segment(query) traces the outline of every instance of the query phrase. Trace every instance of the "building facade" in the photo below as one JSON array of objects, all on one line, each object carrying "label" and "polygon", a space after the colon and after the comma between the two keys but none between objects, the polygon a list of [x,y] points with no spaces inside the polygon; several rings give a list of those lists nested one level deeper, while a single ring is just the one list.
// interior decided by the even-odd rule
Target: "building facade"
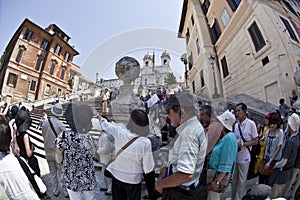
[{"label": "building facade", "polygon": [[296,70],[299,69],[300,57],[300,6],[298,1],[276,0],[278,1],[260,0],[184,0],[179,28],[178,38],[185,38],[188,62],[188,74],[191,87],[191,91],[199,95],[212,99],[220,97],[229,98],[239,94],[246,94],[252,96],[269,103],[278,104],[279,99],[284,98],[288,103],[293,89],[297,89],[293,76]]},{"label": "building facade", "polygon": [[68,44],[70,37],[54,24],[49,25],[45,30],[27,19],[26,18],[19,27],[9,42],[1,58],[0,75],[0,91],[3,97],[6,97],[6,101],[10,102],[14,102],[27,100],[32,101],[53,96],[61,96],[72,92],[75,78],[79,74],[80,68],[72,63],[73,57],[79,54],[74,47]]},{"label": "building facade", "polygon": [[[134,86],[134,93],[139,95],[146,96],[147,92],[149,88],[156,89],[165,86],[176,91],[181,90],[184,83],[181,83],[176,80],[171,84],[167,84],[167,80],[171,74],[173,74],[170,63],[171,63],[171,56],[165,49],[160,56],[160,63],[155,63],[155,53],[151,54],[150,53],[146,53],[143,58],[143,63],[140,69],[140,76],[130,83]],[[124,84],[122,80],[116,79],[109,79],[107,80],[101,79],[98,81],[96,81],[98,86],[107,87],[111,89],[116,88],[120,88]]]}]

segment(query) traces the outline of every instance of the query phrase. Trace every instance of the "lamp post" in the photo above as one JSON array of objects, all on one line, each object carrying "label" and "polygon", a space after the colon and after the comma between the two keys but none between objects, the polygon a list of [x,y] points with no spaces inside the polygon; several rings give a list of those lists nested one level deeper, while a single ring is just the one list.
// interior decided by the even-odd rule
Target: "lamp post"
[{"label": "lamp post", "polygon": [[188,65],[187,58],[187,54],[185,53],[181,56],[180,60],[184,63],[185,67],[185,75],[184,73],[185,81],[185,87],[188,88],[188,76],[187,63]]},{"label": "lamp post", "polygon": [[221,96],[218,94],[216,83],[215,72],[214,67],[214,63],[215,59],[212,55],[209,57],[209,61],[212,67],[213,73],[214,87],[214,94],[212,95],[213,99],[215,99]]}]

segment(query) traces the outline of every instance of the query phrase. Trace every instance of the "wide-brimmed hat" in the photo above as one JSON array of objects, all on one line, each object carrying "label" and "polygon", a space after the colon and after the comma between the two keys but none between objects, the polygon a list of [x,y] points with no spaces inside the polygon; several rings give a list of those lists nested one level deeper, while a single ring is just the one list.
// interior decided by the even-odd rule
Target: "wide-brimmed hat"
[{"label": "wide-brimmed hat", "polygon": [[185,92],[179,92],[177,93],[169,96],[168,102],[165,109],[168,110],[176,106],[179,106],[185,108],[195,108],[194,104],[195,100],[194,94],[193,96],[192,94]]},{"label": "wide-brimmed hat", "polygon": [[91,120],[93,117],[93,113],[91,108],[87,105],[82,104],[84,105],[69,104],[65,112],[65,117],[67,122],[72,130],[77,131],[81,133],[86,133],[91,130],[92,126],[92,122]]},{"label": "wide-brimmed hat", "polygon": [[293,131],[297,131],[298,128],[300,124],[300,120],[298,115],[295,113],[293,113],[288,119],[288,124]]},{"label": "wide-brimmed hat", "polygon": [[20,133],[23,132],[25,132],[30,126],[32,121],[27,111],[21,110],[19,110],[15,118],[15,122],[18,130]]},{"label": "wide-brimmed hat", "polygon": [[61,104],[60,103],[56,103],[56,104],[52,106],[51,111],[52,114],[58,117],[64,116],[63,115],[63,108]]},{"label": "wide-brimmed hat", "polygon": [[222,114],[218,116],[217,117],[217,118],[222,124],[225,128],[231,131],[233,130],[233,124],[234,124],[236,120],[234,115],[229,111],[228,110],[226,111]]}]

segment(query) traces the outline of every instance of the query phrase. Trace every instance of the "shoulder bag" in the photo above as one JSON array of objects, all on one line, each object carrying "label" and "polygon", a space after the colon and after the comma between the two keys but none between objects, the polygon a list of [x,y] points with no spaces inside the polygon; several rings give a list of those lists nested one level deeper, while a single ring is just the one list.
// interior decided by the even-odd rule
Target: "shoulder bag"
[{"label": "shoulder bag", "polygon": [[57,138],[58,134],[56,132],[50,119],[49,117],[49,120],[48,120],[51,128],[56,138]]},{"label": "shoulder bag", "polygon": [[113,178],[113,176],[110,171],[107,170],[107,168],[119,155],[122,151],[123,151],[137,139],[140,137],[135,137],[133,138],[124,145],[113,157],[109,162],[106,167],[104,171],[104,176],[109,178]]},{"label": "shoulder bag", "polygon": [[[260,151],[260,149],[259,151],[260,147],[258,143],[257,145],[252,145],[252,150],[250,150],[249,146],[246,146],[246,147],[248,150],[250,154],[250,158],[251,158],[248,171],[247,176],[247,180],[253,179],[254,178],[258,176],[257,172],[256,174],[255,171],[255,163],[258,155]],[[239,129],[240,135],[244,143],[247,142],[242,133],[240,125],[238,123],[238,127]]]},{"label": "shoulder bag", "polygon": [[[227,188],[227,187],[229,184],[232,177],[232,172],[234,168],[234,164],[233,164],[231,172],[227,172],[226,174],[220,182],[219,185],[219,191],[217,192],[221,193],[225,192]],[[207,184],[209,185],[213,183],[218,176],[220,172],[216,171],[218,170],[212,169],[208,169],[207,172]]]}]

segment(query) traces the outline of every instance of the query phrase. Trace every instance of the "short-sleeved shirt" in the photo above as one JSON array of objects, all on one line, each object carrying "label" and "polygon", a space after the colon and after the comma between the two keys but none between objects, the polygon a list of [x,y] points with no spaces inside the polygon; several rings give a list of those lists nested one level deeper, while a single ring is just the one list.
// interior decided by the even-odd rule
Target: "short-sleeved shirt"
[{"label": "short-sleeved shirt", "polygon": [[92,147],[93,141],[92,137],[88,134],[80,134],[74,131],[62,131],[58,136],[55,141],[57,148],[63,152],[64,159],[62,165],[62,181],[68,189],[78,192],[81,191],[91,191],[95,189],[96,183],[93,158],[94,149]]},{"label": "short-sleeved shirt", "polygon": [[282,152],[282,159],[287,159],[287,162],[283,168],[276,177],[275,179],[275,183],[278,184],[284,184],[288,182],[291,178],[293,171],[293,169],[294,163],[296,159],[299,141],[299,137],[297,135],[291,137],[288,135],[285,142]]},{"label": "short-sleeved shirt", "polygon": [[194,175],[191,181],[181,184],[184,186],[188,186],[194,183],[198,184],[199,177],[202,171],[203,166],[206,154],[207,146],[207,138],[203,127],[200,123],[196,116],[195,116],[180,125],[176,130],[178,134],[178,138],[176,140],[174,144],[174,150],[170,152],[170,161],[172,164],[172,169],[173,173],[178,171],[183,173],[192,174]]},{"label": "short-sleeved shirt", "polygon": [[225,135],[216,145],[213,149],[212,152],[210,159],[209,166],[210,169],[214,169],[220,172],[232,172],[232,169],[234,162],[235,164],[238,145],[235,134],[231,132]]},{"label": "short-sleeved shirt", "polygon": [[[269,160],[272,158],[276,150],[279,146],[279,145],[283,145],[284,134],[283,133],[282,129],[277,129],[271,136],[271,130],[267,131],[266,136],[266,145],[265,150],[264,159]],[[281,159],[281,155],[282,151],[279,151],[279,152],[274,159],[276,161]]]},{"label": "short-sleeved shirt", "polygon": [[[244,137],[246,141],[251,141],[257,137],[258,137],[257,128],[254,122],[255,121],[249,120],[251,119],[246,118],[242,123],[238,122],[235,124],[234,129],[235,134],[238,142],[244,142],[240,134],[239,128],[238,126],[240,125],[243,136]],[[236,162],[239,163],[248,163],[252,160],[251,159],[250,153],[247,147],[243,146],[239,152],[237,153],[237,157]],[[250,149],[251,151],[251,147],[249,147]]]},{"label": "short-sleeved shirt", "polygon": [[[108,165],[107,170],[111,172],[115,178],[123,182],[131,184],[137,184],[142,183],[143,173],[147,173],[151,172],[154,168],[154,161],[151,147],[151,143],[149,139],[145,137],[139,137],[123,151],[120,153],[112,163]],[[101,129],[107,132],[113,136],[115,141],[115,152],[117,152],[127,143],[134,137],[139,136],[135,133],[130,132],[123,124],[119,125],[107,122],[107,119],[101,119],[99,122]]]}]

